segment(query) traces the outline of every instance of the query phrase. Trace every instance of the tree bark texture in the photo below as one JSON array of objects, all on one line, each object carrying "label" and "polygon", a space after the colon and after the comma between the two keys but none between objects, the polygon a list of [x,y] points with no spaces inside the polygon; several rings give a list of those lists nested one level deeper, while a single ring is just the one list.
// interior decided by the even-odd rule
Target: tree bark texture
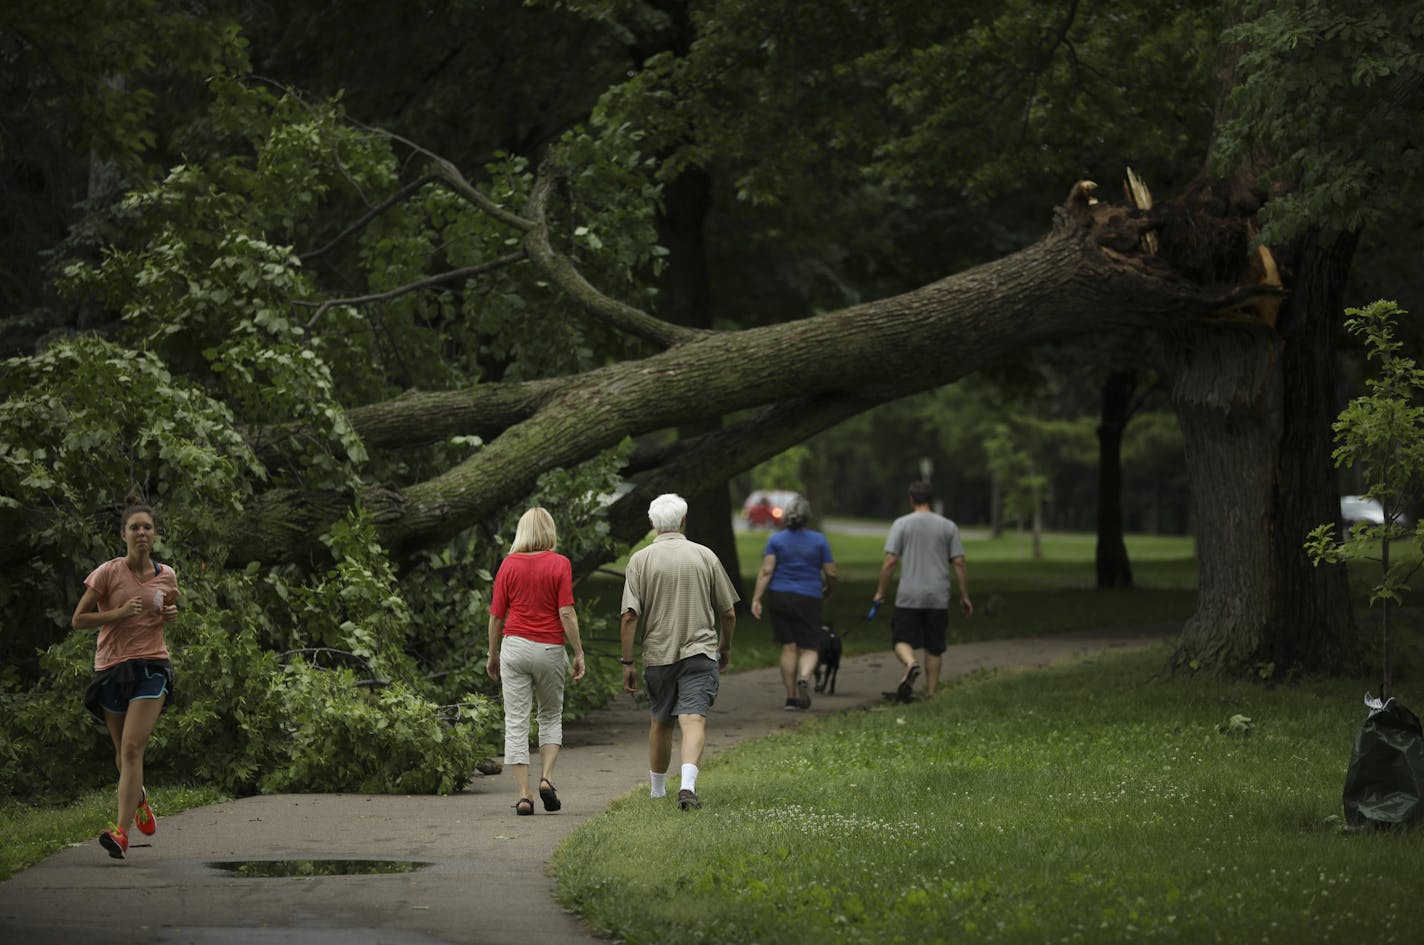
[{"label": "tree bark texture", "polygon": [[[649,525],[646,513],[650,501],[661,492],[672,491],[694,496],[708,489],[725,486],[728,469],[747,469],[857,414],[878,405],[883,401],[841,394],[829,394],[777,404],[746,419],[692,440],[682,440],[650,469],[633,473],[635,488],[618,499],[606,512],[612,537],[629,544],[647,533]],[[574,561],[575,577],[591,572],[601,561]]]},{"label": "tree bark texture", "polygon": [[[658,225],[661,244],[668,249],[667,264],[660,285],[660,315],[677,324],[704,330],[711,328],[711,289],[708,271],[705,221],[711,197],[711,177],[703,170],[688,167],[666,186]],[[738,595],[744,603],[751,599],[744,586],[732,522],[732,502],[725,479],[686,495],[689,505],[686,535],[711,549],[722,563]],[[720,428],[722,417],[710,416],[679,426],[678,438],[694,438]]]},{"label": "tree bark texture", "polygon": [[1292,258],[1293,290],[1273,325],[1260,324],[1243,330],[1192,334],[1187,340],[1173,395],[1186,440],[1200,568],[1198,609],[1185,627],[1173,664],[1179,667],[1238,673],[1250,667],[1266,678],[1298,671],[1339,673],[1356,667],[1358,640],[1343,566],[1314,567],[1302,549],[1306,534],[1313,526],[1337,520],[1339,512],[1331,453],[1331,426],[1336,413],[1331,355],[1354,238],[1345,238],[1325,247],[1309,243]]},{"label": "tree bark texture", "polygon": [[1184,346],[1172,393],[1184,437],[1200,572],[1197,610],[1184,626],[1174,663],[1190,669],[1246,666],[1259,659],[1277,589],[1272,570],[1274,511],[1281,417],[1280,340],[1268,327],[1247,323],[1229,331],[1193,331]]},{"label": "tree bark texture", "polygon": [[1352,234],[1324,245],[1310,240],[1291,260],[1295,276],[1292,295],[1282,310],[1280,326],[1285,340],[1282,368],[1284,401],[1278,489],[1275,497],[1278,538],[1273,569],[1281,581],[1265,630],[1264,653],[1280,672],[1297,667],[1316,672],[1337,673],[1358,669],[1360,645],[1344,564],[1313,566],[1302,549],[1306,533],[1315,526],[1339,520],[1338,478],[1332,460],[1333,424],[1338,412],[1332,353],[1342,332],[1343,291],[1357,240]]}]

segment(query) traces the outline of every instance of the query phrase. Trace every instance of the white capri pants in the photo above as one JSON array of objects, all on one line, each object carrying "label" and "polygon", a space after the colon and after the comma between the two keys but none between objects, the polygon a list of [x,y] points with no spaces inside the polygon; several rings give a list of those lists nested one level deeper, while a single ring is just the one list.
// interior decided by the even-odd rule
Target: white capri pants
[{"label": "white capri pants", "polygon": [[507,635],[501,640],[500,665],[505,718],[505,764],[528,764],[531,703],[538,702],[538,745],[562,745],[562,716],[565,679],[570,666],[564,645],[539,643],[520,636]]}]

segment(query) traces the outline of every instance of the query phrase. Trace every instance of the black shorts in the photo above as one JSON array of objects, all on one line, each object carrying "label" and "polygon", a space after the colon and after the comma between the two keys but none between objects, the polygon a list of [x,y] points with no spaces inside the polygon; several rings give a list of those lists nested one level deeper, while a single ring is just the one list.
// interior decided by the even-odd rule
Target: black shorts
[{"label": "black shorts", "polygon": [[129,703],[136,699],[161,699],[164,709],[173,702],[174,694],[174,677],[171,662],[164,660],[128,660],[97,673],[86,690],[83,699],[84,705],[97,720],[104,722],[106,714],[123,714],[127,712]]},{"label": "black shorts", "polygon": [[799,649],[817,649],[819,645],[820,629],[822,622],[822,598],[802,594],[780,591],[767,591],[769,618],[772,626],[774,642],[783,646],[794,643]]},{"label": "black shorts", "polygon": [[923,648],[929,655],[942,655],[947,647],[948,609],[904,608],[896,606],[892,618],[892,643],[906,643],[916,649]]}]

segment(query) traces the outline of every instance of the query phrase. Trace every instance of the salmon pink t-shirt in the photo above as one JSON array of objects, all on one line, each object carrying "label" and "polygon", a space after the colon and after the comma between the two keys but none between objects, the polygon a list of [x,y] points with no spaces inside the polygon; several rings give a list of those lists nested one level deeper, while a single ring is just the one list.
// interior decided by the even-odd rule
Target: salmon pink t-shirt
[{"label": "salmon pink t-shirt", "polygon": [[175,573],[171,567],[159,564],[157,573],[150,569],[143,575],[135,575],[128,566],[125,557],[118,557],[101,564],[89,574],[84,583],[98,594],[100,611],[115,609],[136,595],[142,600],[143,608],[140,613],[101,626],[98,635],[94,667],[97,672],[131,659],[168,660],[169,652],[164,639],[162,609],[165,602],[172,603],[179,594]]},{"label": "salmon pink t-shirt", "polygon": [[501,564],[496,576],[490,608],[491,615],[505,620],[503,635],[524,637],[538,643],[565,644],[563,626],[558,613],[560,607],[573,606],[572,573],[570,559],[554,552],[539,552],[531,554],[518,553],[507,556]]}]

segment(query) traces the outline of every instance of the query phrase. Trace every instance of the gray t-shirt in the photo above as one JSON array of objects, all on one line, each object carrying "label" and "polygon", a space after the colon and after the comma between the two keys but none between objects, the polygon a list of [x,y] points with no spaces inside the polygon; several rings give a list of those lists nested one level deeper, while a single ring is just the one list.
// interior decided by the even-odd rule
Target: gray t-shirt
[{"label": "gray t-shirt", "polygon": [[945,610],[949,609],[951,560],[964,554],[957,524],[931,511],[915,511],[892,522],[884,550],[899,557],[900,576],[894,603],[898,607]]}]

